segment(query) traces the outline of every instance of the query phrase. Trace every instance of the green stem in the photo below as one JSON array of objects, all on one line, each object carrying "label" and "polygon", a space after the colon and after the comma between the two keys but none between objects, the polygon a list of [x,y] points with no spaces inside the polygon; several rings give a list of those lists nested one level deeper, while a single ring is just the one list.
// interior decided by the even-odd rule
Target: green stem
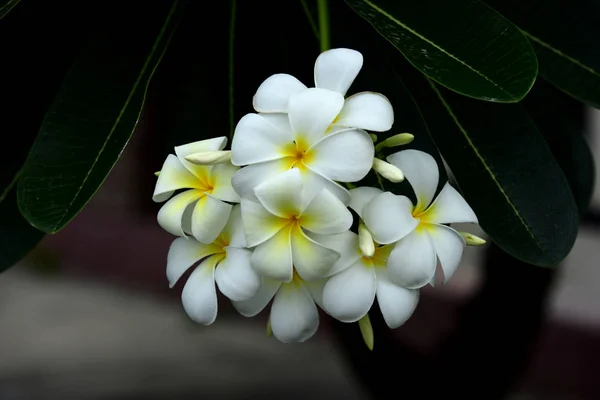
[{"label": "green stem", "polygon": [[317,40],[319,40],[319,32],[315,21],[312,14],[311,13],[306,2],[306,0],[301,0],[301,4],[310,26]]},{"label": "green stem", "polygon": [[319,36],[321,51],[329,50],[330,46],[329,18],[328,7],[327,0],[317,0],[318,19],[319,25]]},{"label": "green stem", "polygon": [[231,0],[231,10],[229,36],[229,78],[229,104],[230,140],[232,140],[235,126],[234,115],[234,55],[235,33],[236,9],[236,0]]}]

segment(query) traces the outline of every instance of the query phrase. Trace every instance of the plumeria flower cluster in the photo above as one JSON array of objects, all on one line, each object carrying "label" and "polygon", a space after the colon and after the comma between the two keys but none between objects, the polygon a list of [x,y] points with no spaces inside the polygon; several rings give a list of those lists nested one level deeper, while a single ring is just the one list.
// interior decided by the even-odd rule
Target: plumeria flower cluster
[{"label": "plumeria flower cluster", "polygon": [[[176,237],[169,250],[167,260],[167,277],[171,287],[195,264],[182,292],[183,308],[194,321],[206,325],[213,323],[217,315],[217,287],[243,316],[256,316],[270,304],[269,329],[282,342],[302,342],[314,335],[319,325],[319,309],[342,322],[365,324],[375,299],[389,328],[399,327],[411,316],[419,301],[419,289],[429,284],[434,286],[439,263],[443,283],[452,277],[459,264],[466,244],[482,244],[483,240],[449,227],[453,223],[477,223],[477,217],[459,193],[447,182],[436,196],[439,178],[438,166],[433,156],[418,150],[401,150],[383,159],[376,157],[380,149],[409,143],[413,135],[403,134],[393,136],[374,146],[374,132],[390,131],[394,121],[393,109],[388,99],[380,93],[364,92],[345,97],[347,92],[362,67],[363,59],[359,52],[348,49],[334,49],[322,53],[316,60],[314,72],[315,87],[308,87],[289,74],[272,75],[260,85],[253,99],[254,113],[247,114],[237,123],[230,150],[224,150],[228,139],[223,137],[196,142],[175,148],[175,155],[169,155],[159,173],[153,200],[164,203],[158,214],[158,224]],[[372,171],[393,182],[409,181],[417,201],[378,188],[357,185]]]}]

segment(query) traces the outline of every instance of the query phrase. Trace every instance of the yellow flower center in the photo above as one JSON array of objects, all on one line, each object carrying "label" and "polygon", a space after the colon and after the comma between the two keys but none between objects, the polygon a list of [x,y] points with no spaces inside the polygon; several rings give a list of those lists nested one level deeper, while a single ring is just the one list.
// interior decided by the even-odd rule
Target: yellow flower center
[{"label": "yellow flower center", "polygon": [[309,145],[306,139],[299,135],[295,141],[286,145],[282,151],[284,165],[285,169],[297,168],[301,171],[306,171],[306,165],[311,163],[313,157],[309,149]]}]

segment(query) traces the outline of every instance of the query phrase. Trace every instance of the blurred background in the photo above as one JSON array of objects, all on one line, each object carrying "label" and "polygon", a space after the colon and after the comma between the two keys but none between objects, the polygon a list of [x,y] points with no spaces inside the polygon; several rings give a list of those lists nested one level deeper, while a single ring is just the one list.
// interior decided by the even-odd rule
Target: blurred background
[{"label": "blurred background", "polygon": [[[227,300],[221,297],[219,317],[211,327],[198,326],[187,317],[179,300],[184,279],[169,290],[165,274],[167,249],[174,238],[157,226],[156,214],[160,206],[151,201],[155,175],[174,145],[228,133],[228,94],[221,82],[227,82],[227,70],[217,63],[227,59],[225,42],[195,40],[227,32],[226,24],[216,33],[211,25],[184,19],[177,35],[188,35],[189,40],[174,41],[151,87],[151,96],[132,139],[102,188],[77,218],[58,234],[46,236],[26,259],[0,275],[0,400],[45,399],[93,399],[104,400],[298,398],[370,399],[383,397],[414,398],[438,395],[517,400],[590,400],[600,398],[600,267],[600,189],[595,190],[590,213],[585,217],[573,252],[556,271],[521,264],[498,251],[493,245],[467,249],[461,268],[445,287],[425,288],[415,314],[405,325],[392,332],[383,327],[377,314],[372,316],[375,332],[375,350],[369,353],[362,341],[356,324],[335,324],[323,315],[318,334],[304,344],[283,344],[266,335],[266,315],[250,319],[237,315]],[[275,2],[266,12],[245,20],[254,35],[240,35],[237,43],[235,120],[251,110],[250,98],[262,80],[276,72],[289,72],[309,84],[318,47],[300,9],[293,19],[277,18]],[[596,157],[600,157],[600,112],[580,107],[572,111]],[[266,46],[254,46],[254,39],[271,33],[276,22],[278,37]],[[223,117],[217,124],[207,120],[207,114]],[[19,49],[19,57],[34,57]],[[484,237],[483,232],[464,227]],[[248,8],[237,15],[249,15]]]}]

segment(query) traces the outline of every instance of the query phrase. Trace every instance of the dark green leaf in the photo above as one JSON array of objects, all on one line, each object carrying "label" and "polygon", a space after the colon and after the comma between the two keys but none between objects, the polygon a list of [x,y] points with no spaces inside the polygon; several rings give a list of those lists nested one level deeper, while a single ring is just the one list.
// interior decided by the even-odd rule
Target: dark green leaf
[{"label": "dark green leaf", "polygon": [[1,1],[0,2],[0,19],[1,19],[9,13],[20,1],[21,0],[3,0]]},{"label": "dark green leaf", "polygon": [[544,81],[539,80],[524,101],[525,108],[548,144],[552,153],[563,171],[573,194],[580,216],[584,215],[588,208],[592,197],[595,181],[595,164],[592,152],[583,136],[584,107],[581,103],[561,92]]},{"label": "dark green leaf", "polygon": [[480,225],[502,249],[515,257],[531,264],[542,266],[555,266],[567,256],[574,243],[578,228],[577,208],[570,189],[564,175],[545,142],[521,104],[496,104],[472,100],[449,91],[430,81],[423,83],[420,77],[404,76],[404,82],[408,85],[420,106],[433,138],[453,173],[463,194],[478,216]]},{"label": "dark green leaf", "polygon": [[104,21],[103,30],[96,34],[76,62],[47,113],[36,140],[25,163],[18,185],[18,200],[20,210],[30,223],[41,230],[51,233],[57,232],[76,216],[103,183],[128,141],[136,125],[144,102],[149,81],[168,44],[177,24],[184,1],[148,3],[141,19],[138,7],[123,8],[108,14],[111,18]]},{"label": "dark green leaf", "polygon": [[537,54],[539,62],[539,74],[564,92],[596,108],[600,108],[600,54],[597,43],[600,36],[600,3],[595,0],[575,0],[571,1],[555,0],[486,0],[487,3],[520,27],[531,42]]},{"label": "dark green leaf", "polygon": [[518,28],[488,6],[476,0],[439,1],[435,0],[408,1],[382,0],[345,0],[355,11],[370,22],[376,30],[395,46],[415,67],[435,81],[461,94],[480,99],[499,102],[517,102],[525,96],[533,84],[537,74],[537,61],[532,48]]}]

